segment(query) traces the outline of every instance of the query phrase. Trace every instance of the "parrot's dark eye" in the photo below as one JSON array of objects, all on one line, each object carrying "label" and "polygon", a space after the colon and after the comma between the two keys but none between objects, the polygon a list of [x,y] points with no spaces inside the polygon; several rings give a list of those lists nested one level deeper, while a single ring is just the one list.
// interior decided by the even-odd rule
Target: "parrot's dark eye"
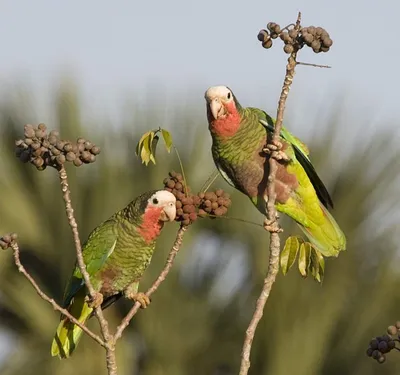
[{"label": "parrot's dark eye", "polygon": [[158,202],[159,202],[157,198],[153,198],[153,202],[152,200],[153,204],[158,204]]},{"label": "parrot's dark eye", "polygon": [[227,99],[230,99],[231,98],[231,94],[230,91],[227,95]]}]

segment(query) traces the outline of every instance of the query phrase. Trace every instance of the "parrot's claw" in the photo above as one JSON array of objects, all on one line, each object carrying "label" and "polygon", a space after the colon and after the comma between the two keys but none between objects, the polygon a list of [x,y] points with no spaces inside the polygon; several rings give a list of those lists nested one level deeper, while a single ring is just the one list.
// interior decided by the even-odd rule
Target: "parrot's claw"
[{"label": "parrot's claw", "polygon": [[271,141],[271,143],[269,143],[264,147],[263,151],[266,152],[278,151],[282,149],[283,145],[281,142],[277,141]]},{"label": "parrot's claw", "polygon": [[102,305],[103,301],[103,296],[101,293],[97,292],[93,298],[93,299],[88,296],[87,298],[87,302],[89,307],[95,309],[100,306]]},{"label": "parrot's claw", "polygon": [[264,222],[264,229],[270,232],[271,233],[279,233],[283,232],[283,230],[279,225],[276,219],[274,220],[265,219]]},{"label": "parrot's claw", "polygon": [[126,295],[127,298],[136,302],[139,302],[141,306],[142,309],[144,309],[148,307],[151,302],[150,298],[144,293],[142,292],[137,292],[139,293],[130,294]]},{"label": "parrot's claw", "polygon": [[291,160],[290,159],[282,149],[283,145],[281,142],[277,141],[276,142],[272,141],[272,143],[268,143],[263,149],[263,152],[269,155],[278,161],[283,161],[287,162]]},{"label": "parrot's claw", "polygon": [[290,159],[286,154],[285,152],[281,151],[274,151],[273,153],[272,151],[271,157],[277,160],[277,161],[281,161],[288,162],[290,161]]}]

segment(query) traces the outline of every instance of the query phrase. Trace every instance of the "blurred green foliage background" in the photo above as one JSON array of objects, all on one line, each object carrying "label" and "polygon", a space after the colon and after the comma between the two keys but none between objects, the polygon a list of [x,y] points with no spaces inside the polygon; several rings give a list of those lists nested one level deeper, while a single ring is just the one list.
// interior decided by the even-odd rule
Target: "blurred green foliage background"
[{"label": "blurred green foliage background", "polygon": [[[386,326],[400,317],[400,278],[397,265],[399,236],[398,228],[399,150],[392,132],[385,124],[375,124],[376,131],[362,137],[364,123],[348,123],[339,103],[309,126],[306,141],[311,148],[313,161],[322,178],[326,181],[335,203],[334,215],[348,236],[348,250],[338,258],[327,260],[325,281],[321,287],[311,279],[303,280],[294,268],[284,278],[280,273],[255,337],[250,374],[351,375],[393,374],[400,371],[400,356],[393,352],[384,366],[366,357],[365,351],[372,336],[384,333]],[[117,348],[120,375],[176,375],[193,374],[228,375],[237,373],[244,333],[254,308],[268,264],[268,234],[259,226],[228,219],[202,219],[189,229],[173,269],[153,298],[152,306],[136,315]],[[176,155],[159,148],[157,166],[144,167],[134,154],[135,146],[141,134],[160,125],[170,130],[182,157],[189,183],[193,190],[199,189],[214,168],[209,151],[210,143],[203,106],[172,104],[166,110],[162,92],[149,91],[147,100],[138,102],[131,100],[123,117],[127,119],[123,127],[117,128],[101,117],[94,124],[82,123],[79,93],[74,85],[64,85],[54,95],[55,105],[54,123],[46,123],[50,129],[59,129],[65,139],[84,136],[101,147],[102,151],[95,164],[78,168],[68,167],[73,201],[82,239],[100,222],[144,190],[162,187],[162,181],[170,170],[180,170]],[[26,93],[22,92],[0,103],[0,233],[15,231],[19,234],[23,262],[44,290],[59,301],[75,259],[72,238],[66,219],[56,174],[53,170],[38,172],[33,166],[20,163],[14,156],[14,140],[22,136],[24,123],[43,120]],[[61,361],[50,356],[50,345],[59,317],[34,291],[16,269],[10,251],[0,253],[0,290],[1,374],[81,375],[106,373],[103,349],[85,336],[72,359]],[[179,225],[166,226],[150,267],[140,288],[144,291],[157,276],[163,266]],[[232,193],[233,206],[228,215],[261,224],[262,218],[245,197],[233,191],[221,178],[214,184]],[[105,312],[114,327],[130,306],[130,302],[120,301]],[[296,227],[284,218],[285,236],[297,232]],[[350,125],[357,136],[345,137]],[[97,330],[97,323],[92,319],[90,326]],[[296,133],[296,123],[287,126]]]}]

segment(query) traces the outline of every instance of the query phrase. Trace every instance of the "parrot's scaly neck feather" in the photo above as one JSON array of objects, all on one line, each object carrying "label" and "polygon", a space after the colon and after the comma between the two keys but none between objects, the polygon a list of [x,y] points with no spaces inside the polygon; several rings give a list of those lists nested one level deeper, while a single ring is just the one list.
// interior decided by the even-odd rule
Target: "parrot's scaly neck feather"
[{"label": "parrot's scaly neck feather", "polygon": [[159,235],[163,226],[163,222],[160,221],[160,215],[163,208],[157,207],[148,207],[145,211],[142,224],[139,226],[138,231],[139,233],[147,243],[154,241]]}]

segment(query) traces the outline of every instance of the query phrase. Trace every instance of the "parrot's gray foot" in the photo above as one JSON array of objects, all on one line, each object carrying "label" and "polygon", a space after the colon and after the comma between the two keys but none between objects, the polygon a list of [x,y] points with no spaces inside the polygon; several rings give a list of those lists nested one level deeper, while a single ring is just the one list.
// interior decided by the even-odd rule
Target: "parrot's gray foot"
[{"label": "parrot's gray foot", "polygon": [[283,145],[281,142],[277,141],[272,141],[272,143],[268,143],[263,149],[263,152],[269,155],[278,161],[283,161],[287,162],[291,160],[290,159],[282,149]]},{"label": "parrot's gray foot", "polygon": [[126,294],[126,297],[129,299],[140,303],[142,309],[144,309],[148,307],[151,301],[149,297],[144,293],[142,292],[137,292],[139,293],[134,293]]},{"label": "parrot's gray foot", "polygon": [[270,232],[271,233],[279,233],[283,232],[283,230],[279,225],[276,219],[274,220],[270,220],[266,218],[264,221],[264,229]]},{"label": "parrot's gray foot", "polygon": [[94,297],[93,299],[88,296],[89,297],[86,297],[87,302],[89,307],[95,309],[100,306],[103,302],[103,294],[97,292]]}]

